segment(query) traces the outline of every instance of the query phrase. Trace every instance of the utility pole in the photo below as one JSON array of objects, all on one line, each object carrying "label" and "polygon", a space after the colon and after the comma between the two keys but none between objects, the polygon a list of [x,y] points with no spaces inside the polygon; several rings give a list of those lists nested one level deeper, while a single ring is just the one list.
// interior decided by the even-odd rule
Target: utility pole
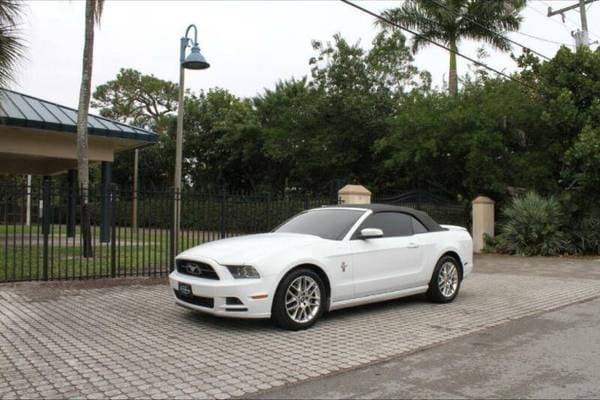
[{"label": "utility pole", "polygon": [[587,21],[586,10],[585,6],[592,3],[597,0],[578,0],[578,4],[574,4],[570,6],[557,10],[553,10],[549,6],[547,16],[550,17],[560,14],[564,23],[565,18],[564,15],[565,12],[579,8],[579,10],[581,21],[581,30],[578,29],[577,32],[572,32],[572,35],[575,39],[577,47],[582,46],[589,47],[589,38]]}]

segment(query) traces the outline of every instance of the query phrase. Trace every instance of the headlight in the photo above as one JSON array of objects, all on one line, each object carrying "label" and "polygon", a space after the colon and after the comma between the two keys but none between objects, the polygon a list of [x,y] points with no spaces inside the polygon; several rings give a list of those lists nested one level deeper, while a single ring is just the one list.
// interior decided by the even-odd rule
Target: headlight
[{"label": "headlight", "polygon": [[261,277],[254,267],[246,265],[242,265],[240,266],[226,266],[231,274],[235,279],[257,279]]}]

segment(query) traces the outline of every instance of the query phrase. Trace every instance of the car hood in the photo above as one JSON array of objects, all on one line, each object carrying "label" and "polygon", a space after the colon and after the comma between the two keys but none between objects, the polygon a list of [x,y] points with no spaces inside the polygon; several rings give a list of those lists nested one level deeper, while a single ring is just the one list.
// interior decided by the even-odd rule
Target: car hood
[{"label": "car hood", "polygon": [[286,251],[322,240],[320,237],[311,235],[290,233],[267,233],[265,234],[259,234],[242,236],[219,240],[206,243],[187,250],[177,256],[180,258],[209,258],[222,265],[250,265],[263,257],[272,256],[280,252]]}]

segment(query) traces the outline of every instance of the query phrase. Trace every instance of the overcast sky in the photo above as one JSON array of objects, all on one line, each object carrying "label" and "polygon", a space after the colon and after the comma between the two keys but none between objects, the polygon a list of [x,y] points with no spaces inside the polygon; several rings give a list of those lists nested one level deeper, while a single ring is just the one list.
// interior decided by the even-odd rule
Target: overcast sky
[{"label": "overcast sky", "polygon": [[[217,86],[227,89],[240,96],[253,96],[281,79],[309,75],[308,59],[314,54],[310,44],[312,39],[326,40],[338,32],[351,41],[358,41],[367,48],[377,31],[373,18],[337,1],[126,1],[106,1],[101,25],[96,34],[93,74],[93,87],[114,78],[121,67],[129,67],[175,82],[178,78],[179,39],[190,22],[198,25],[200,47],[212,68],[202,71],[187,71],[185,86],[195,91]],[[70,106],[76,106],[80,81],[84,23],[84,1],[42,1],[27,2],[23,33],[28,42],[27,60],[22,62],[14,90]],[[566,22],[562,24],[560,16],[549,18],[545,16],[548,5],[558,8],[575,3],[575,0],[529,0],[520,34],[512,33],[509,37],[551,57],[560,46],[546,41],[572,44],[571,31],[579,26],[579,12],[568,12]],[[448,56],[444,50],[428,47],[415,57],[417,65],[432,72],[435,84],[440,85],[447,74]],[[588,18],[592,40],[600,40],[600,2],[589,5]],[[516,66],[509,56],[491,52],[488,64],[510,72]],[[400,1],[358,1],[362,6],[378,11],[398,5]],[[474,57],[479,46],[468,41],[460,44],[460,51]],[[459,73],[466,71],[467,63],[459,62]],[[535,35],[548,41],[527,37],[522,34]]]}]

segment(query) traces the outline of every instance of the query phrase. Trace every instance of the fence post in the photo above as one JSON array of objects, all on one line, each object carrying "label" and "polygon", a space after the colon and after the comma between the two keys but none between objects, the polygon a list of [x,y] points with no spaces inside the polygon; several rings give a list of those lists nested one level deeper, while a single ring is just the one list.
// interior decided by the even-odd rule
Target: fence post
[{"label": "fence post", "polygon": [[175,238],[176,224],[177,223],[176,219],[176,215],[178,212],[177,208],[178,200],[178,192],[176,188],[173,188],[173,194],[172,198],[174,203],[171,209],[173,213],[171,220],[170,230],[169,257],[169,272],[172,272],[174,269],[175,247],[176,242]]},{"label": "fence post", "polygon": [[484,196],[480,196],[472,201],[472,226],[473,248],[474,252],[478,253],[482,251],[484,247],[484,233],[492,237],[494,236],[494,227],[495,223],[494,218],[494,206],[495,202],[489,198]]},{"label": "fence post", "polygon": [[67,206],[67,220],[66,233],[67,237],[71,238],[75,237],[76,229],[76,205],[77,171],[70,169],[68,172],[68,183]]},{"label": "fence post", "polygon": [[220,237],[222,240],[225,236],[225,192],[223,189],[221,194],[220,201]]},{"label": "fence post", "polygon": [[110,230],[109,230],[111,218],[110,214],[109,195],[111,188],[112,163],[103,161],[101,164],[101,206],[100,229],[100,242],[107,243],[111,240]]},{"label": "fence post", "polygon": [[267,230],[271,230],[271,217],[270,219],[271,213],[271,208],[272,204],[271,203],[272,199],[271,196],[271,192],[267,193],[266,212],[266,219],[265,217],[266,224],[266,228]]},{"label": "fence post", "polygon": [[116,250],[117,245],[116,226],[116,192],[115,187],[113,184],[109,189],[107,193],[109,204],[109,212],[111,228],[111,266],[110,264],[111,272],[111,278],[116,276],[117,265]]},{"label": "fence post", "polygon": [[42,198],[43,204],[42,224],[43,244],[43,280],[48,280],[49,270],[49,244],[51,201],[51,176],[43,176]]}]

